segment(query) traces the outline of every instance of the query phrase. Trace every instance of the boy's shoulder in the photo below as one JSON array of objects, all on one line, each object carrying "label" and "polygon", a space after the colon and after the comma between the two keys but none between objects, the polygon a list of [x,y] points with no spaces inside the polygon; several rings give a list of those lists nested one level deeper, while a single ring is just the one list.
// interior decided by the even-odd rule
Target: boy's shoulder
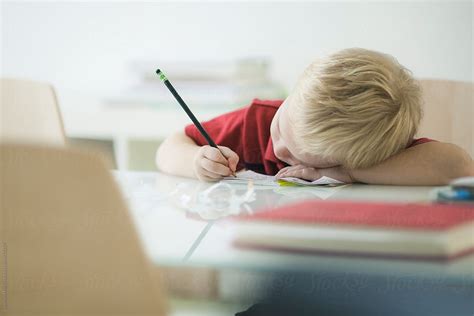
[{"label": "boy's shoulder", "polygon": [[259,108],[266,108],[277,109],[280,107],[284,100],[264,100],[256,98],[254,99],[253,99],[250,105],[250,107]]},{"label": "boy's shoulder", "polygon": [[244,126],[248,128],[253,129],[259,126],[266,128],[265,126],[270,124],[272,120],[278,109],[283,102],[283,100],[263,100],[256,98],[252,100],[250,105],[246,107],[244,122]]}]

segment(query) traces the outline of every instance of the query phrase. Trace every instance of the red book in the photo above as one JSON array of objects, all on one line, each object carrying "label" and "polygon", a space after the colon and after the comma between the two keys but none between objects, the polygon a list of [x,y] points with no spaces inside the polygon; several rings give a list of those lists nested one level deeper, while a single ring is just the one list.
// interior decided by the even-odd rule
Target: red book
[{"label": "red book", "polygon": [[260,212],[251,216],[236,217],[234,224],[234,244],[241,247],[261,248],[302,252],[316,252],[343,255],[358,255],[436,260],[456,258],[474,252],[474,205],[465,204],[374,203],[364,202],[331,201],[314,200],[302,202]]}]

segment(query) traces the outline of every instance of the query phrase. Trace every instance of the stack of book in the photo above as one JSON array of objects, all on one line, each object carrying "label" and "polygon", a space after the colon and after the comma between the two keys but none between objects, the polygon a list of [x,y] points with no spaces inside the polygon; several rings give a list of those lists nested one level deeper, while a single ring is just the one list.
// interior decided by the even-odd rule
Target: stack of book
[{"label": "stack of book", "polygon": [[254,215],[237,217],[232,220],[234,244],[238,247],[284,251],[352,256],[364,256],[432,260],[448,260],[474,253],[474,207],[469,204],[426,204],[378,203],[311,200],[278,208],[265,210]]}]

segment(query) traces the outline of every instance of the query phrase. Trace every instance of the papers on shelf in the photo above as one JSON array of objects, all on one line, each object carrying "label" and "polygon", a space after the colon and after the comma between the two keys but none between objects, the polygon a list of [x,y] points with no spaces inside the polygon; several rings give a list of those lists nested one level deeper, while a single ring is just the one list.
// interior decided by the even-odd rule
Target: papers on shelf
[{"label": "papers on shelf", "polygon": [[227,177],[222,180],[229,181],[235,183],[242,183],[246,184],[249,180],[253,181],[255,185],[260,185],[273,186],[293,184],[300,185],[308,186],[323,185],[339,185],[344,183],[335,179],[328,177],[324,176],[319,179],[312,181],[307,181],[302,179],[290,177],[285,178],[281,179],[276,179],[275,177],[257,173],[253,171],[248,170],[246,171],[238,172],[236,177]]}]

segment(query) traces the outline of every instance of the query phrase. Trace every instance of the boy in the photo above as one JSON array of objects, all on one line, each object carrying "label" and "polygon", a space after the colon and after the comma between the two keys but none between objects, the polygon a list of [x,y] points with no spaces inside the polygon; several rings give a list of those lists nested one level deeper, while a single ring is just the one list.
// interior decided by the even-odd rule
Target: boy
[{"label": "boy", "polygon": [[358,182],[377,184],[410,185],[442,185],[457,177],[474,175],[474,164],[470,156],[463,150],[455,145],[433,141],[425,138],[414,139],[421,117],[421,100],[419,88],[410,73],[391,56],[366,49],[353,48],[340,51],[310,65],[305,71],[291,94],[283,101],[263,101],[255,99],[250,106],[225,114],[204,123],[204,127],[223,152],[209,146],[193,125],[188,125],[183,132],[169,137],[157,151],[156,164],[161,171],[182,176],[195,177],[204,181],[216,181],[243,168],[280,177],[291,176],[313,181],[325,175],[347,183]]}]

